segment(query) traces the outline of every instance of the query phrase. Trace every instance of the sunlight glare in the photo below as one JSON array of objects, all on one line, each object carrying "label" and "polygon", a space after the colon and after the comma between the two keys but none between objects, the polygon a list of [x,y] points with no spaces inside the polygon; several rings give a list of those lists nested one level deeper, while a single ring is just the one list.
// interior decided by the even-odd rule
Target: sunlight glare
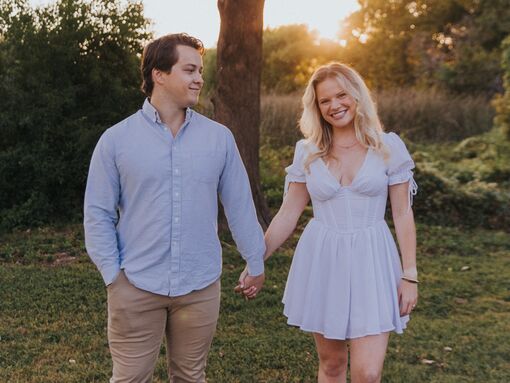
[{"label": "sunlight glare", "polygon": [[275,27],[286,24],[307,24],[310,30],[316,30],[321,38],[325,38],[338,41],[338,35],[341,25],[341,20],[345,18],[353,12],[359,9],[359,3],[355,0],[325,0],[303,1],[281,0],[266,0],[264,11],[264,22],[266,27]]},{"label": "sunlight glare", "polygon": [[[215,47],[219,35],[220,19],[217,7],[217,0],[142,0],[145,16],[152,20],[152,29],[155,33],[156,37],[169,33],[186,32],[201,39],[207,48]],[[339,42],[338,35],[341,25],[341,20],[360,8],[357,0],[266,0],[264,8],[264,27],[274,28],[282,25],[293,24],[306,24],[310,30],[316,30],[320,38],[326,38]],[[29,0],[32,5],[43,6],[56,0]],[[121,3],[129,1],[121,0]]]}]

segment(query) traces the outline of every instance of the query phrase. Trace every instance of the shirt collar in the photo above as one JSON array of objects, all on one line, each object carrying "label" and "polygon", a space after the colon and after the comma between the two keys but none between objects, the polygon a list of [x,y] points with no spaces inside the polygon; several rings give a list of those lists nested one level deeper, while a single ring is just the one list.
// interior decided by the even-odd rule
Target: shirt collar
[{"label": "shirt collar", "polygon": [[143,105],[142,109],[143,113],[153,122],[156,123],[160,123],[162,122],[160,118],[159,114],[155,107],[151,104],[149,98],[146,98]]},{"label": "shirt collar", "polygon": [[[151,104],[149,98],[146,98],[143,105],[142,110],[145,115],[153,122],[156,123],[161,124],[163,123],[156,108]],[[185,123],[186,125],[190,121],[193,114],[193,110],[190,107],[186,108],[184,125]]]}]

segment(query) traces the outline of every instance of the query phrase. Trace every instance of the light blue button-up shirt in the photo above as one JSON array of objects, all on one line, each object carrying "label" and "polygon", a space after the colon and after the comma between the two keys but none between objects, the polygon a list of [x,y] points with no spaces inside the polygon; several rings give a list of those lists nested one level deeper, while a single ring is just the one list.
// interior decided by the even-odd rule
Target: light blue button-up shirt
[{"label": "light blue button-up shirt", "polygon": [[262,230],[258,222],[247,175],[232,134],[227,128],[190,109],[186,111],[185,120],[175,138],[161,121],[156,109],[146,100],[141,110],[105,131],[94,150],[90,166],[85,196],[84,211],[85,243],[89,255],[98,268],[107,285],[113,282],[122,268],[130,282],[141,289],[163,295],[178,296],[206,287],[219,278],[222,264],[221,247],[217,232],[218,200],[219,195],[236,244],[242,256],[247,262],[250,275],[259,275],[264,271],[263,256],[265,248]]}]

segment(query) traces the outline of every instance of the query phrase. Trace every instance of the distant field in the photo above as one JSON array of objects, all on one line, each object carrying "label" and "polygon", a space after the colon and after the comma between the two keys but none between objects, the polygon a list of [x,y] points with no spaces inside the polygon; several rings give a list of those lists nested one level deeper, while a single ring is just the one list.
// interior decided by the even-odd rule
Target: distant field
[{"label": "distant field", "polygon": [[[503,232],[480,230],[464,230],[418,225],[419,236],[420,300],[407,332],[402,336],[392,335],[384,373],[383,382],[510,382],[510,237]],[[99,275],[84,253],[80,226],[69,226],[64,228],[35,230],[29,233],[20,232],[4,236],[0,242],[0,382],[19,383],[54,382],[107,382],[111,367],[106,338],[106,293]],[[272,257],[267,267],[267,282],[264,290],[256,300],[247,302],[231,292],[243,263],[230,244],[224,243],[224,272],[222,282],[222,307],[218,331],[210,354],[208,370],[209,382],[314,382],[317,363],[311,336],[286,325],[282,312],[281,299],[292,252],[288,247]],[[155,373],[155,382],[166,381],[163,347]]]}]

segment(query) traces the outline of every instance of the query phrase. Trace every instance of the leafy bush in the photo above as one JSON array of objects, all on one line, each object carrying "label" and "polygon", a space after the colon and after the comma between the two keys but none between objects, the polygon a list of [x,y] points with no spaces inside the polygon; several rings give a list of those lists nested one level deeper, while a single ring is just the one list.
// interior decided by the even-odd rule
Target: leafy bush
[{"label": "leafy bush", "polygon": [[[435,225],[470,228],[479,227],[510,231],[510,160],[510,142],[501,139],[501,132],[496,129],[486,134],[469,138],[457,144],[427,145],[423,144],[417,145],[407,141],[416,163],[415,179],[420,187],[413,207],[417,222]],[[272,211],[276,212],[282,201],[285,169],[292,161],[294,145],[276,148],[265,143],[261,149],[261,174],[264,191]]]},{"label": "leafy bush", "polygon": [[458,143],[428,144],[414,144],[408,141],[408,146],[413,153],[417,168],[415,176],[419,189],[414,208],[418,222],[447,226],[470,227],[480,227],[510,231],[510,179],[504,175],[510,173],[510,143],[504,140],[500,129],[493,129],[486,133],[468,138]]},{"label": "leafy bush", "polygon": [[33,8],[25,0],[7,0],[0,3],[0,99],[2,103],[0,114],[0,230],[23,226],[33,226],[46,222],[80,216],[86,175],[92,150],[100,134],[107,128],[138,109],[144,98],[139,90],[139,56],[145,40],[151,37],[145,30],[149,22],[144,18],[142,4],[132,3],[122,5],[118,0],[61,0],[45,7]]},{"label": "leafy bush", "polygon": [[419,192],[415,199],[414,210],[418,222],[446,226],[469,227],[480,227],[492,229],[510,230],[510,211],[509,207],[510,199],[503,194],[482,185],[476,190],[470,191],[456,187],[455,184],[446,180],[436,172],[429,170],[423,170],[418,162],[415,178],[419,186]]},{"label": "leafy bush", "polygon": [[288,146],[277,149],[266,143],[263,143],[260,150],[260,169],[262,188],[269,207],[275,213],[280,206],[283,198],[283,192],[285,172],[284,168],[292,163],[294,151],[294,146]]},{"label": "leafy bush", "polygon": [[494,100],[494,103],[497,113],[495,120],[495,124],[503,129],[506,135],[506,138],[510,140],[510,35],[502,43],[502,58],[501,63],[503,71],[503,81],[505,90],[503,95],[497,95]]}]

